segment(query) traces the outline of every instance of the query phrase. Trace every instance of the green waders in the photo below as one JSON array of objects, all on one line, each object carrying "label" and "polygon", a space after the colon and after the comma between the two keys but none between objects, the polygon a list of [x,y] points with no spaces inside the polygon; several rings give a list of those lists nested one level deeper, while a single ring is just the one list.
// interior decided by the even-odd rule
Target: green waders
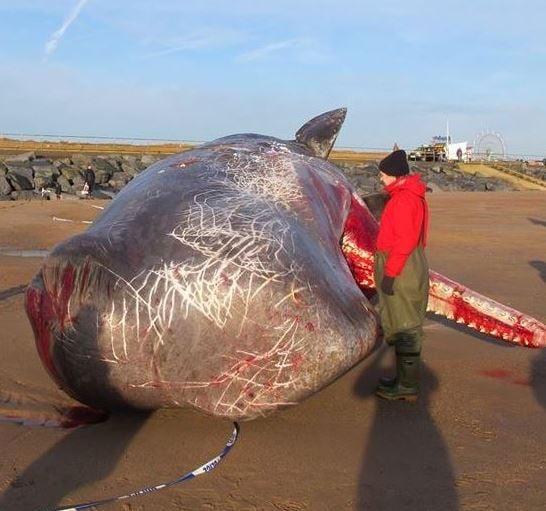
[{"label": "green waders", "polygon": [[418,245],[413,251],[408,258],[401,274],[394,279],[394,295],[386,295],[381,290],[380,284],[383,278],[387,254],[383,252],[377,252],[375,256],[374,275],[379,298],[379,311],[385,340],[387,344],[395,346],[396,358],[396,378],[389,380],[381,380],[376,392],[379,396],[388,399],[403,399],[412,400],[416,398],[418,392],[420,356],[423,334],[422,327],[424,320],[428,298],[429,284],[428,266],[423,247]]}]

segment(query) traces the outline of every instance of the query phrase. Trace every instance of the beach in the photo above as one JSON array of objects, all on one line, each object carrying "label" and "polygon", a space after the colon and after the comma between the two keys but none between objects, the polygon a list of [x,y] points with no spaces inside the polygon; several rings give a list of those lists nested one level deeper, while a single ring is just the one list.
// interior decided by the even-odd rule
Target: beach
[{"label": "beach", "polygon": [[[426,321],[421,396],[416,404],[380,401],[374,394],[375,381],[392,366],[392,354],[383,346],[322,391],[298,405],[263,419],[241,423],[240,439],[218,468],[186,483],[149,495],[107,505],[99,509],[132,511],[171,510],[458,510],[542,510],[546,503],[546,352],[510,345],[430,314]],[[148,414],[138,413],[114,415],[104,422],[76,429],[59,429],[0,422],[0,511],[30,511],[106,498],[177,478],[220,453],[231,431],[231,423],[192,411],[171,409]],[[431,221],[428,254],[431,268],[491,298],[546,322],[546,197],[545,191],[483,193],[443,192],[430,194]],[[44,370],[36,352],[33,333],[24,310],[24,288],[39,269],[43,255],[57,243],[84,230],[110,201],[88,200],[0,201],[0,315],[2,328],[0,365],[1,407],[9,416],[9,410],[30,409],[39,415],[42,403],[69,402]]]}]

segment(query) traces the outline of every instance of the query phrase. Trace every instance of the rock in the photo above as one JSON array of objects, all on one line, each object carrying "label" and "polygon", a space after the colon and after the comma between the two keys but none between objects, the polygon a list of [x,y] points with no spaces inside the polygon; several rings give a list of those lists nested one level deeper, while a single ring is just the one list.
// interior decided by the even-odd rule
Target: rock
[{"label": "rock", "polygon": [[33,181],[34,183],[34,189],[38,191],[40,191],[42,187],[47,188],[50,184],[52,179],[44,176],[36,176]]},{"label": "rock", "polygon": [[57,182],[59,182],[60,183],[62,192],[67,193],[74,193],[74,189],[72,188],[71,184],[67,178],[63,175],[62,175],[57,178]]},{"label": "rock", "polygon": [[8,196],[13,190],[9,182],[4,175],[0,175],[0,195]]},{"label": "rock", "polygon": [[373,188],[375,185],[376,179],[365,175],[350,175],[346,177],[348,177],[352,185],[356,188],[362,187],[365,188]]},{"label": "rock", "polygon": [[122,163],[127,163],[132,166],[136,166],[139,161],[139,159],[137,156],[133,155],[122,155],[121,157]]},{"label": "rock", "polygon": [[99,171],[95,171],[95,183],[100,184],[107,184],[114,173],[103,170],[97,170]]},{"label": "rock", "polygon": [[60,172],[58,168],[52,164],[50,162],[38,165],[33,165],[32,168],[34,172],[34,178],[42,178],[52,180],[54,176],[59,176]]},{"label": "rock", "polygon": [[433,193],[436,192],[442,192],[444,191],[441,186],[434,182],[430,182],[430,181],[426,183],[427,190]]},{"label": "rock", "polygon": [[29,201],[37,197],[34,192],[33,190],[18,190],[11,192],[10,196],[11,196],[12,200],[27,200]]},{"label": "rock", "polygon": [[0,193],[0,201],[10,201],[12,200],[11,196],[7,195],[1,195]]},{"label": "rock", "polygon": [[4,159],[5,162],[9,164],[10,163],[14,164],[21,163],[27,163],[35,159],[36,157],[35,153],[33,152],[25,152],[27,153],[22,153],[17,155],[13,155],[7,156]]},{"label": "rock", "polygon": [[77,167],[82,169],[87,167],[88,165],[92,164],[93,159],[92,155],[87,154],[75,153],[76,154],[72,154],[70,159],[72,164]]},{"label": "rock", "polygon": [[92,194],[92,198],[95,199],[112,199],[117,195],[113,192],[111,192],[105,191],[101,189],[95,189]]},{"label": "rock", "polygon": [[81,177],[80,171],[77,167],[73,166],[69,166],[71,167],[61,167],[60,171],[63,177],[67,179],[71,184],[78,176]]},{"label": "rock", "polygon": [[72,164],[72,162],[70,158],[62,158],[64,159],[56,160],[53,163],[54,166],[60,170],[61,167],[66,166],[71,166]]},{"label": "rock", "polygon": [[4,161],[0,161],[0,176],[4,176],[7,174],[8,170],[7,166],[2,162]]},{"label": "rock", "polygon": [[110,187],[118,191],[120,190],[131,180],[131,176],[123,172],[115,172],[111,178],[108,183]]},{"label": "rock", "polygon": [[439,165],[435,165],[431,167],[432,172],[436,173],[440,173],[444,172],[443,167]]},{"label": "rock", "polygon": [[118,171],[117,165],[103,158],[97,158],[94,163],[93,167],[95,172],[95,182],[98,184],[106,184],[110,179],[114,173]]},{"label": "rock", "polygon": [[34,187],[33,174],[32,169],[25,167],[20,167],[20,168],[9,165],[9,170],[6,176],[10,184],[14,190],[32,190]]},{"label": "rock", "polygon": [[6,175],[12,174],[16,174],[24,177],[30,181],[32,181],[34,174],[32,168],[29,166],[6,164],[8,171]]},{"label": "rock", "polygon": [[140,163],[146,168],[151,165],[160,160],[161,156],[148,155],[144,154],[146,155],[142,155],[140,159]]},{"label": "rock", "polygon": [[72,181],[72,185],[74,190],[79,190],[83,189],[84,184],[85,180],[81,174],[79,174],[74,177]]},{"label": "rock", "polygon": [[138,162],[135,161],[134,164],[125,161],[121,163],[121,170],[127,174],[133,177],[137,176],[141,171],[141,170],[138,165]]}]

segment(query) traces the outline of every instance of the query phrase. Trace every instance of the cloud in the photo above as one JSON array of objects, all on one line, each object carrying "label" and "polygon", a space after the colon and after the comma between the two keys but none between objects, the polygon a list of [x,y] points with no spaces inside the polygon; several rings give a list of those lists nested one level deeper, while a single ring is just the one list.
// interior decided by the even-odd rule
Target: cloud
[{"label": "cloud", "polygon": [[52,34],[46,44],[44,49],[45,53],[45,58],[51,55],[56,49],[58,45],[60,40],[63,36],[66,31],[69,27],[76,19],[88,0],[80,0],[77,4],[70,12],[64,21],[62,26],[56,31]]},{"label": "cloud", "polygon": [[299,52],[309,55],[317,56],[314,46],[313,41],[307,38],[293,38],[271,43],[239,55],[238,60],[246,62],[261,60],[272,54],[285,50],[296,50]]},{"label": "cloud", "polygon": [[146,54],[145,57],[154,57],[163,56],[188,51],[198,50],[208,48],[218,48],[235,45],[247,38],[244,33],[233,30],[211,29],[204,29],[198,32],[195,32],[184,37],[177,37],[164,41],[157,41],[163,48]]}]

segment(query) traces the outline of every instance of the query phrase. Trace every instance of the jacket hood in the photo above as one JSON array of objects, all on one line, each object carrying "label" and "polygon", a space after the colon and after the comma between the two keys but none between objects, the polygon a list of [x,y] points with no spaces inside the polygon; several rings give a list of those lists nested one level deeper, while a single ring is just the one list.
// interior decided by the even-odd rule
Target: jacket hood
[{"label": "jacket hood", "polygon": [[425,184],[421,180],[420,174],[410,174],[399,178],[395,181],[389,185],[384,188],[391,196],[401,191],[408,191],[420,197],[425,197],[426,188]]}]

